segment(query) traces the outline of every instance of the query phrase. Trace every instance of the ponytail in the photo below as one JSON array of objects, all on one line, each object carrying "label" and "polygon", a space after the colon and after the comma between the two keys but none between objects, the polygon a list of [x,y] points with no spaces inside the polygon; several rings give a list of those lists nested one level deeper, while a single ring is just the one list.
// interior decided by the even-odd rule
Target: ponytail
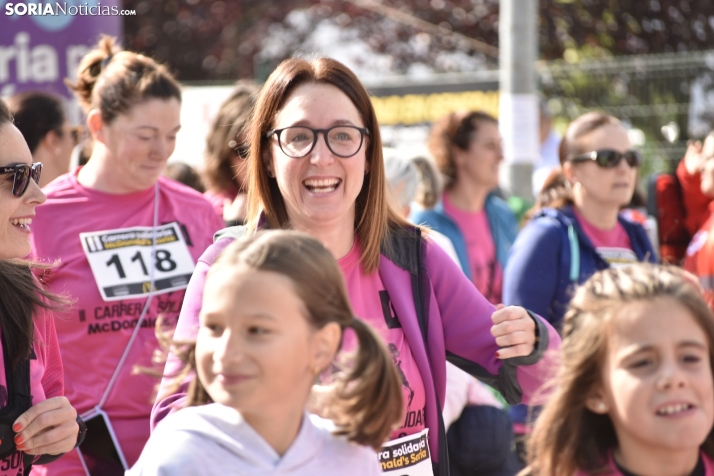
[{"label": "ponytail", "polygon": [[559,167],[550,173],[546,179],[533,207],[527,211],[522,221],[526,223],[532,219],[538,211],[544,208],[552,208],[559,209],[573,204],[573,200],[571,187],[561,168]]},{"label": "ponytail", "polygon": [[119,51],[115,44],[115,40],[113,37],[102,35],[95,49],[86,54],[81,61],[78,68],[77,79],[75,83],[71,83],[67,78],[64,83],[75,92],[81,106],[87,111],[92,108],[92,93],[103,68],[111,57]]},{"label": "ponytail", "polygon": [[336,434],[345,436],[349,441],[379,449],[387,439],[394,426],[399,423],[403,409],[403,399],[400,379],[388,350],[375,330],[363,321],[355,318],[350,325],[358,337],[359,343],[356,354],[350,363],[351,370],[337,377],[333,399],[329,401],[328,416],[339,428]]},{"label": "ponytail", "polygon": [[95,109],[99,111],[104,122],[110,125],[118,115],[128,113],[133,106],[149,99],[169,100],[173,98],[181,102],[181,91],[178,83],[165,66],[159,64],[149,57],[129,51],[123,51],[116,46],[114,37],[102,36],[95,48],[84,56],[79,66],[76,83],[64,80],[68,87],[73,90],[86,114]]}]

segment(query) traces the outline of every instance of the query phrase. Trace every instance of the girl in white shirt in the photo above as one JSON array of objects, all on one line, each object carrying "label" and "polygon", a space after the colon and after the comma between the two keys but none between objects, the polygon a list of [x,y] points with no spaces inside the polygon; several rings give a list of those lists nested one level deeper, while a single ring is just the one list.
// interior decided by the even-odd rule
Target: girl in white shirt
[{"label": "girl in white shirt", "polygon": [[[402,415],[401,385],[390,355],[378,335],[362,321],[354,318],[340,270],[332,255],[313,237],[294,231],[268,231],[235,241],[226,248],[207,274],[196,344],[184,347],[187,364],[199,377],[192,382],[186,407],[168,417],[157,427],[129,475],[276,474],[292,476],[339,473],[343,476],[381,474],[381,468],[373,448],[379,448]],[[360,343],[353,360],[337,378],[319,413],[329,417],[328,421],[305,412],[312,387],[320,373],[337,365],[335,358],[347,327],[354,331]]]}]

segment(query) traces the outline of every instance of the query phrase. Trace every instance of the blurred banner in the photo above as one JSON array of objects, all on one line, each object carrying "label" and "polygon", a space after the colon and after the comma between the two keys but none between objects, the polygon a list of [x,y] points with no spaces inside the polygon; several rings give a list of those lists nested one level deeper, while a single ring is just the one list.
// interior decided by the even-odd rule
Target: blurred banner
[{"label": "blurred banner", "polygon": [[10,0],[0,0],[0,96],[9,96],[17,92],[28,90],[40,90],[54,93],[68,99],[72,96],[63,81],[67,77],[74,79],[79,62],[97,41],[101,33],[122,38],[121,0],[68,0],[60,2],[40,2],[33,0],[14,2]]}]

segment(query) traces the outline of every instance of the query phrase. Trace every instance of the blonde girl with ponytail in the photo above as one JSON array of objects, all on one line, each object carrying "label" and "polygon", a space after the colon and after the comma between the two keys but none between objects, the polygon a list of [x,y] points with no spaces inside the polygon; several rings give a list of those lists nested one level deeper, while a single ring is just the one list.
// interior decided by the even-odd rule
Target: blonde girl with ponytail
[{"label": "blonde girl with ponytail", "polygon": [[[157,427],[130,475],[254,473],[264,469],[291,476],[334,473],[338,466],[342,476],[381,474],[375,451],[387,440],[392,429],[400,422],[402,411],[401,383],[389,353],[378,334],[353,314],[340,268],[328,250],[314,238],[296,231],[265,231],[240,239],[228,246],[208,272],[195,345],[177,346],[187,366],[178,383],[188,371],[196,371],[198,378],[192,381],[186,407],[171,415]],[[330,394],[320,412],[332,421],[307,414],[306,407],[314,383],[324,371],[339,369],[333,379]],[[349,363],[335,361],[346,329],[352,329],[359,343]]]}]

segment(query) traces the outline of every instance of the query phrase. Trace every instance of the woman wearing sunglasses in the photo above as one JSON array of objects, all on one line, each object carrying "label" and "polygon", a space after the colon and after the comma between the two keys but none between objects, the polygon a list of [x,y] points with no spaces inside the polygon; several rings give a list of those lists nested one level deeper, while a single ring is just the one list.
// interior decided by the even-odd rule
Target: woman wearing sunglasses
[{"label": "woman wearing sunglasses", "polygon": [[253,82],[240,82],[222,105],[214,121],[206,140],[206,149],[203,176],[207,189],[204,195],[211,203],[219,217],[223,219],[227,226],[243,224],[245,220],[247,161],[248,148],[245,139],[244,127],[254,103],[258,88]]},{"label": "woman wearing sunglasses", "polygon": [[[300,59],[286,60],[273,72],[259,93],[250,127],[248,225],[229,229],[204,255],[191,279],[175,336],[179,340],[195,338],[206,271],[219,253],[237,236],[267,228],[290,228],[305,232],[320,240],[339,262],[356,315],[376,328],[385,340],[401,375],[405,414],[390,438],[408,437],[417,446],[428,437],[430,463],[424,458],[424,466],[434,462],[437,475],[449,474],[447,464],[438,464],[446,459],[446,444],[440,405],[444,402],[446,355],[459,366],[499,389],[511,402],[528,401],[547,376],[552,362],[544,357],[546,348],[558,348],[559,336],[544,321],[516,306],[496,311],[447,255],[417,228],[404,220],[388,203],[379,127],[367,91],[349,69],[334,60],[320,57],[310,62]],[[158,401],[153,414],[154,423],[185,402],[185,394],[175,394]],[[170,378],[181,362],[169,361],[164,375]],[[354,336],[346,335],[345,348],[355,348]]]},{"label": "woman wearing sunglasses", "polygon": [[112,39],[106,37],[82,59],[73,88],[87,116],[87,125],[93,140],[92,155],[86,165],[55,180],[44,189],[48,201],[36,211],[38,220],[31,239],[35,258],[62,263],[44,279],[52,291],[68,293],[76,302],[71,310],[57,317],[57,332],[64,365],[67,397],[85,419],[94,436],[53,466],[46,467],[46,474],[84,474],[85,468],[92,474],[121,474],[136,461],[149,436],[149,417],[156,384],[151,376],[134,374],[135,366],[151,367],[153,351],[159,346],[154,331],[158,317],[169,326],[175,324],[195,262],[211,242],[213,233],[224,225],[207,201],[197,192],[160,175],[175,147],[176,135],[180,127],[181,88],[167,69],[148,57],[116,48]]},{"label": "woman wearing sunglasses", "polygon": [[78,444],[79,430],[76,412],[65,397],[62,366],[55,330],[55,322],[51,312],[62,300],[46,291],[33,275],[32,270],[41,273],[46,267],[23,260],[30,252],[30,225],[35,215],[35,208],[45,202],[45,196],[38,186],[42,169],[42,163],[32,164],[32,156],[22,134],[12,123],[12,118],[6,105],[0,98],[0,214],[3,224],[0,228],[0,349],[0,428],[0,476],[27,475],[32,464],[49,463]]},{"label": "woman wearing sunglasses", "polygon": [[620,214],[621,208],[629,203],[635,190],[638,169],[642,160],[640,153],[632,148],[626,129],[618,119],[600,112],[592,112],[579,117],[569,125],[560,145],[561,174],[550,176],[539,198],[541,209],[531,212],[532,218],[519,235],[511,251],[504,278],[504,303],[524,306],[545,317],[559,329],[574,285],[584,282],[597,270],[643,261],[656,262],[656,255],[643,227],[624,219]]},{"label": "woman wearing sunglasses", "polygon": [[[561,142],[559,151],[561,170],[548,177],[535,207],[528,215],[532,217],[519,234],[512,248],[504,275],[503,303],[510,305],[520,305],[532,310],[547,319],[556,329],[560,329],[564,314],[575,286],[582,283],[598,270],[631,264],[640,261],[656,262],[656,255],[643,227],[620,216],[620,209],[629,204],[635,189],[638,169],[642,161],[640,153],[632,148],[626,129],[618,119],[601,112],[591,112],[577,118],[569,125]],[[523,404],[510,409],[516,434],[526,434],[528,411]],[[523,457],[521,441],[518,437],[519,454]]]}]

